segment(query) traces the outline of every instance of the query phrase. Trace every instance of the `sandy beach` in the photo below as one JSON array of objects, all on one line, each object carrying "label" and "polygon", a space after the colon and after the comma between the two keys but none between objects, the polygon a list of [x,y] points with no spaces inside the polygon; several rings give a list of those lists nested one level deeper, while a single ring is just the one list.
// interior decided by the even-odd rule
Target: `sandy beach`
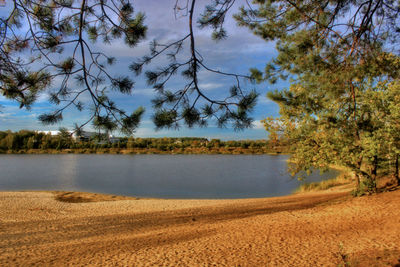
[{"label": "sandy beach", "polygon": [[[223,200],[171,200],[126,198],[74,193],[63,194],[66,199],[60,199],[60,193],[50,192],[0,192],[0,266],[193,266],[400,266],[400,190],[356,198],[351,197],[346,189],[340,190],[335,189],[317,193],[307,193],[274,198]],[[76,203],[79,199],[89,201],[84,203]]]}]

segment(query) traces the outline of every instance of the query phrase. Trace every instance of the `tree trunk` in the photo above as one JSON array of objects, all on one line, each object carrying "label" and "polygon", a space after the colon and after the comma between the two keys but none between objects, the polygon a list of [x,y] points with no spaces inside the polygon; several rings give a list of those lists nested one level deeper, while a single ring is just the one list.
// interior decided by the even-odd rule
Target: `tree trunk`
[{"label": "tree trunk", "polygon": [[357,168],[355,172],[356,188],[357,192],[358,191],[360,190],[361,174],[361,168],[363,157],[364,156],[360,156],[359,159],[356,164],[356,168]]},{"label": "tree trunk", "polygon": [[373,189],[375,193],[377,190],[377,177],[378,161],[378,157],[376,154],[373,158],[371,174],[370,180],[371,179],[373,183]]},{"label": "tree trunk", "polygon": [[356,188],[357,192],[360,188],[360,178],[358,173],[356,171],[354,175],[355,176]]},{"label": "tree trunk", "polygon": [[397,184],[400,185],[399,169],[399,154],[396,154],[395,159],[395,172],[394,174],[397,181]]}]

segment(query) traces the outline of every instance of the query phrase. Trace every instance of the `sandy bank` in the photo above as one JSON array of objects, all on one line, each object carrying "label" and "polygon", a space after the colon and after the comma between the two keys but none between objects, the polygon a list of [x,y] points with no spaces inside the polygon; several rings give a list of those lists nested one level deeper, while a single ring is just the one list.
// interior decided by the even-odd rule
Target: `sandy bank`
[{"label": "sandy bank", "polygon": [[180,200],[134,199],[80,203],[58,202],[52,192],[0,192],[0,266],[52,265],[57,266],[71,265],[76,266],[297,266],[345,266],[346,262],[356,266],[393,266],[400,263],[400,190],[367,197],[351,198],[347,192],[330,191],[263,199],[215,200]]}]

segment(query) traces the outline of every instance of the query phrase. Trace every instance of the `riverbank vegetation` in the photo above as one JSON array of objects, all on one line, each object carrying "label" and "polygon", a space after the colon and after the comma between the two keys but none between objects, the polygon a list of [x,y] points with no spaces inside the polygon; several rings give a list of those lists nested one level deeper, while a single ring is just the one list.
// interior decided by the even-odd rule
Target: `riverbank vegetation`
[{"label": "riverbank vegetation", "polygon": [[0,153],[27,153],[31,154],[50,153],[54,154],[63,153],[97,153],[101,154],[105,153],[120,154],[267,154],[272,154],[289,153],[289,148],[288,143],[282,140],[256,140],[224,141],[217,139],[208,140],[207,138],[186,137],[180,138],[143,138],[125,137],[115,138],[111,141],[104,138],[104,135],[96,135],[89,139],[83,140],[73,138],[69,132],[64,130],[58,134],[54,135],[34,131],[23,130],[16,132],[6,131],[0,132]]},{"label": "riverbank vegetation", "polygon": [[325,180],[318,182],[304,183],[299,186],[294,192],[295,193],[299,193],[310,192],[326,190],[335,187],[350,184],[352,181],[351,173],[342,170],[342,171],[337,177],[330,179]]}]

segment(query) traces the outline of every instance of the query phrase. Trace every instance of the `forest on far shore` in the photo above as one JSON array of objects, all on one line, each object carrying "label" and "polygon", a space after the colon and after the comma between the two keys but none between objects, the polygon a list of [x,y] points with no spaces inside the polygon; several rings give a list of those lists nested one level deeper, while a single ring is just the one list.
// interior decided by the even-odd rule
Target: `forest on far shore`
[{"label": "forest on far shore", "polygon": [[131,153],[135,154],[160,153],[185,154],[276,154],[289,152],[289,142],[278,138],[266,140],[233,140],[225,141],[217,139],[211,139],[195,137],[157,138],[142,138],[128,137],[108,138],[107,135],[101,134],[95,135],[89,138],[74,138],[69,132],[65,130],[56,135],[47,134],[42,132],[22,130],[17,132],[7,131],[0,131],[0,153],[122,153],[127,154]]}]

